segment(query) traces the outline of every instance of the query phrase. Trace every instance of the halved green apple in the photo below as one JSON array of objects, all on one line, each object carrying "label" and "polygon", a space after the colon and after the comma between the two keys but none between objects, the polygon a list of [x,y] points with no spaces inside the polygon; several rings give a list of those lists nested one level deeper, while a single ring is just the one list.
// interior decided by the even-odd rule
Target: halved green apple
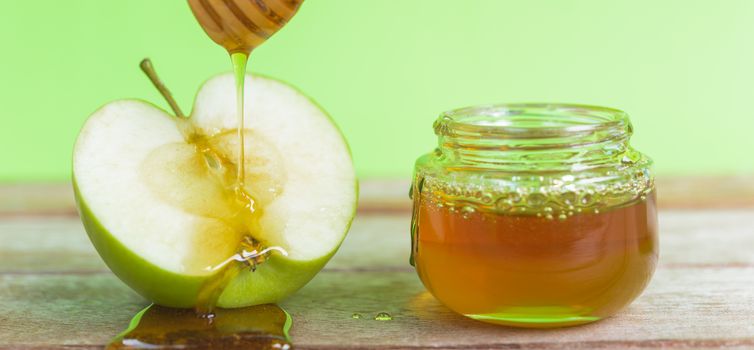
[{"label": "halved green apple", "polygon": [[[82,128],[74,149],[73,178],[78,208],[88,235],[104,261],[117,276],[141,295],[160,305],[175,307],[195,307],[200,289],[219,271],[214,269],[235,253],[244,234],[232,220],[234,207],[230,206],[222,180],[228,164],[239,161],[234,77],[227,74],[212,78],[201,87],[190,118],[178,118],[144,101],[124,100],[109,103],[94,113]],[[246,269],[231,281],[218,300],[219,307],[237,307],[277,302],[304,286],[326,263],[335,252],[344,238],[355,213],[357,194],[356,180],[348,146],[332,120],[313,102],[290,86],[271,79],[246,75],[245,187],[263,209],[253,238],[267,247],[282,247],[288,255],[274,253],[253,271]]]}]

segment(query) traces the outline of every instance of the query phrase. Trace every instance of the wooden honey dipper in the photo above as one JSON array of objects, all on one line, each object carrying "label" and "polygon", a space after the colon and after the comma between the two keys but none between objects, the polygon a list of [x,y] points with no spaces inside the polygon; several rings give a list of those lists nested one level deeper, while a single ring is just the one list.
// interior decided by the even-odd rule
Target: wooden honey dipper
[{"label": "wooden honey dipper", "polygon": [[230,53],[242,53],[247,55],[255,48],[276,32],[294,16],[303,0],[188,0],[189,6],[203,29],[213,41],[225,48]]}]

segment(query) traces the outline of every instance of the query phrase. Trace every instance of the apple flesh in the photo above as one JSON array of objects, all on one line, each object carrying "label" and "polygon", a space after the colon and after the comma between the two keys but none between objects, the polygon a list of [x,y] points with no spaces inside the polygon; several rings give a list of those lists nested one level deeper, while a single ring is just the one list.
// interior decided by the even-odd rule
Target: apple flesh
[{"label": "apple flesh", "polygon": [[[222,177],[228,177],[228,163],[236,164],[238,157],[237,121],[234,78],[230,73],[210,79],[200,89],[190,118],[179,119],[144,101],[124,100],[109,103],[90,116],[80,133],[74,149],[73,180],[78,209],[88,235],[104,261],[119,278],[144,297],[160,305],[185,308],[196,306],[199,291],[219,270],[213,269],[236,252],[245,232],[230,219],[234,215]],[[334,123],[319,107],[298,91],[273,79],[246,75],[245,186],[262,210],[253,238],[268,247],[282,247],[288,255],[273,253],[253,271],[246,269],[231,281],[221,294],[216,306],[228,308],[277,302],[304,286],[327,263],[345,237],[355,212],[357,195],[356,179],[348,146]]]}]

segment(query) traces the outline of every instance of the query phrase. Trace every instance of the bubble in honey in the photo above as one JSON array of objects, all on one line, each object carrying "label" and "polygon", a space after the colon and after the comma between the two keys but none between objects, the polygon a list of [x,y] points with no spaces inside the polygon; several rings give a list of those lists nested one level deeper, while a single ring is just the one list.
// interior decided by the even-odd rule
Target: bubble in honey
[{"label": "bubble in honey", "polygon": [[[646,200],[647,195],[654,186],[651,176],[643,174],[641,178],[626,179],[618,183],[579,183],[575,177],[566,175],[559,177],[541,179],[539,176],[512,176],[503,183],[496,181],[487,183],[483,180],[475,180],[434,177],[428,174],[421,174],[425,187],[429,189],[423,195],[430,202],[435,204],[439,208],[443,207],[455,213],[460,213],[469,218],[472,212],[483,214],[490,211],[508,215],[530,215],[550,219],[566,219],[574,215],[587,212],[591,213],[597,208],[604,210],[640,200]],[[507,181],[519,182],[518,186],[513,188]]]},{"label": "bubble in honey", "polygon": [[496,201],[495,205],[499,210],[504,211],[511,207],[511,204],[508,199],[504,198],[500,198],[500,199]]},{"label": "bubble in honey", "polygon": [[508,195],[508,199],[509,199],[511,203],[515,204],[520,202],[522,198],[520,194],[516,192],[513,192]]},{"label": "bubble in honey", "polygon": [[581,204],[587,206],[585,205],[590,205],[593,201],[593,195],[589,193],[585,193],[581,198]]},{"label": "bubble in honey", "polygon": [[572,191],[568,191],[561,194],[560,197],[566,205],[571,205],[571,206],[575,203],[577,199],[577,195],[576,193]]},{"label": "bubble in honey", "polygon": [[532,206],[540,206],[545,203],[547,199],[545,195],[541,193],[533,193],[528,196],[528,204]]},{"label": "bubble in honey", "polygon": [[483,203],[488,204],[492,202],[493,201],[493,197],[491,194],[487,193],[486,193],[482,195],[481,199]]}]

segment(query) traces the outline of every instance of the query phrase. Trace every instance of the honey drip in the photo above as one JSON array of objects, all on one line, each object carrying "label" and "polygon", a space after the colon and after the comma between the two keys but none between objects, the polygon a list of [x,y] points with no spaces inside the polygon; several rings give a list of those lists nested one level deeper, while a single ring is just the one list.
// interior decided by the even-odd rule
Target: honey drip
[{"label": "honey drip", "polygon": [[[236,155],[230,150],[229,130],[209,135],[187,118],[159,78],[148,58],[141,62],[141,67],[175,113],[178,127],[188,144],[167,144],[153,151],[142,164],[142,174],[147,185],[162,200],[197,216],[198,227],[194,240],[207,245],[184,263],[192,272],[201,269],[211,276],[199,290],[195,310],[175,309],[152,305],[134,316],[129,328],[108,345],[107,349],[213,348],[234,349],[291,349],[288,333],[291,323],[290,315],[276,305],[262,305],[238,309],[220,309],[215,307],[225,288],[245,269],[253,271],[274,253],[288,255],[283,248],[270,245],[260,239],[263,207],[283,191],[285,172],[276,161],[281,158],[271,143],[244,126],[244,88],[247,61],[251,51],[282,27],[296,12],[302,0],[188,0],[191,10],[207,34],[230,53],[236,82],[237,102]],[[229,248],[215,245],[229,238],[237,238],[238,245],[226,259],[206,266],[195,266],[215,259],[217,251]],[[247,154],[247,139],[254,141],[254,155]]]},{"label": "honey drip", "polygon": [[226,49],[231,59],[236,84],[237,114],[238,158],[235,181],[233,185],[234,199],[240,209],[239,214],[249,230],[240,243],[238,252],[221,264],[210,268],[219,272],[201,289],[196,312],[207,317],[211,317],[215,305],[225,287],[245,268],[255,269],[257,265],[263,262],[272,250],[286,254],[285,250],[279,247],[266,247],[256,240],[262,208],[258,201],[247,191],[245,182],[246,148],[244,117],[244,93],[247,62],[252,51],[285,25],[295,14],[303,0],[188,0],[189,5],[198,22],[210,38],[219,45]]},{"label": "honey drip", "polygon": [[[193,235],[194,245],[203,247],[183,263],[188,271],[213,275],[199,291],[196,303],[197,313],[211,319],[213,310],[223,290],[244,268],[254,270],[274,252],[287,255],[285,250],[257,239],[261,234],[260,219],[263,214],[262,206],[272,201],[283,191],[282,185],[285,181],[285,172],[280,163],[281,156],[270,141],[250,130],[242,130],[242,135],[255,141],[258,151],[242,160],[230,130],[207,135],[186,117],[174,119],[187,142],[166,144],[152,151],[142,164],[143,179],[155,195],[165,202],[197,217],[196,231]],[[141,66],[175,111],[177,116],[183,115],[158,77],[149,59],[142,61]],[[247,168],[251,169],[240,177],[236,171]],[[227,240],[238,242],[234,247],[228,248]],[[218,262],[217,255],[228,257]],[[264,165],[260,170],[259,163]]]}]

